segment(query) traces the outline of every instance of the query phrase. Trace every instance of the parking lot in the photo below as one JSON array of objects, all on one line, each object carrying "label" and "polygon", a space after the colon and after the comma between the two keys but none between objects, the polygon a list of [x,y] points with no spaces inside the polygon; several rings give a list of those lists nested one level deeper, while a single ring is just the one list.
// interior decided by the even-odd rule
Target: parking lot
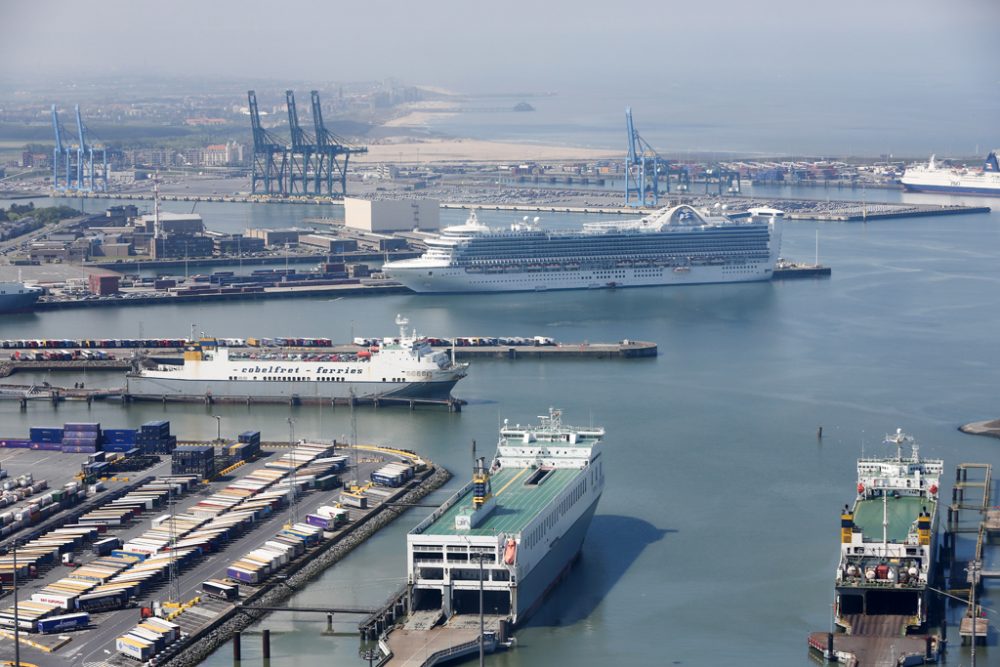
[{"label": "parking lot", "polygon": [[[51,635],[21,633],[21,637],[53,649],[50,653],[22,642],[21,658],[36,664],[130,664],[129,659],[116,655],[114,640],[140,622],[139,606],[151,606],[154,600],[164,602],[175,596],[178,601],[189,601],[197,597],[202,582],[211,578],[224,578],[227,567],[245,553],[258,547],[278,533],[294,516],[299,522],[319,506],[336,504],[340,494],[339,490],[309,491],[299,498],[294,507],[286,507],[256,524],[253,529],[228,542],[217,552],[207,553],[179,572],[174,586],[164,581],[143,592],[143,598],[134,601],[135,606],[123,610],[91,614],[91,625],[82,630]],[[49,475],[52,484],[70,481],[87,456],[28,450],[0,450],[0,465],[10,468],[10,474],[20,474],[20,470],[32,469],[37,479]],[[197,503],[231,483],[265,467],[266,463],[280,456],[283,450],[274,449],[264,451],[258,460],[240,467],[230,475],[199,486],[176,500],[173,507],[174,514],[183,514]],[[216,613],[228,608],[225,602],[205,599],[196,606],[186,610],[174,620],[187,634],[212,621]],[[42,570],[37,578],[19,582],[18,599],[24,601],[49,584],[72,574],[72,567],[56,564]],[[350,463],[359,462],[356,471],[350,469],[343,474],[344,479],[365,479],[390,456],[348,449],[337,451],[341,455],[348,455]],[[106,536],[117,536],[125,543],[148,530],[152,519],[168,512],[162,507],[146,512],[128,526],[108,529]],[[170,462],[166,456],[159,465],[133,475],[132,480],[151,475],[170,475]],[[13,641],[0,638],[0,660],[13,658]],[[78,567],[98,558],[88,547],[74,556]],[[368,511],[376,507],[385,494],[374,492],[370,497]],[[0,607],[7,608],[14,602],[10,591],[5,591]],[[129,483],[122,480],[107,483],[111,489]],[[350,509],[352,523],[360,517],[360,510]]]}]

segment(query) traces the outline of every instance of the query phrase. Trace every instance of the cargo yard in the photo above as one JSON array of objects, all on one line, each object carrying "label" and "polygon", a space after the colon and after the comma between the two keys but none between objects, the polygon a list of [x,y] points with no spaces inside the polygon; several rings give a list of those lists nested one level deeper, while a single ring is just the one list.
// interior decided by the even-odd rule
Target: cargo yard
[{"label": "cargo yard", "polygon": [[154,658],[161,663],[195,646],[203,657],[209,644],[197,640],[213,630],[213,647],[263,612],[246,613],[241,610],[276,604],[289,590],[274,585],[295,576],[314,576],[315,565],[327,566],[398,512],[390,503],[441,482],[447,475],[411,453],[366,445],[353,447],[329,442],[261,443],[259,432],[246,432],[221,442],[179,445],[166,420],[131,428],[103,428],[97,423],[68,423],[60,427],[32,427],[27,438],[0,437],[0,464],[4,473],[2,531],[0,637],[13,640],[16,628],[23,660],[45,665],[47,653],[78,663],[97,661],[126,666]]}]

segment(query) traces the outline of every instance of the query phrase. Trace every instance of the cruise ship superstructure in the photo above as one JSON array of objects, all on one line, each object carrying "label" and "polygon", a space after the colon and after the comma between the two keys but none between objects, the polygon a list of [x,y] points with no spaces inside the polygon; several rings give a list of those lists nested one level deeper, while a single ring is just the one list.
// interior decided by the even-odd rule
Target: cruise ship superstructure
[{"label": "cruise ship superstructure", "polygon": [[999,149],[989,153],[981,170],[961,168],[941,167],[932,155],[928,163],[907,167],[899,182],[909,191],[1000,196],[1000,165],[997,155]]},{"label": "cruise ship superstructure", "polygon": [[564,426],[559,410],[550,410],[537,427],[503,424],[495,457],[487,468],[486,459],[476,459],[473,479],[407,535],[407,571],[411,610],[440,609],[448,619],[455,613],[478,613],[481,566],[483,571],[484,605],[488,612],[510,617],[513,624],[522,623],[567,570],[579,552],[604,487],[602,429]]},{"label": "cruise ship superstructure", "polygon": [[779,254],[783,211],[758,207],[742,217],[714,216],[685,204],[661,210],[640,219],[586,224],[578,231],[545,231],[533,222],[516,223],[508,229],[493,229],[480,222],[473,211],[466,224],[445,228],[439,236],[427,240],[429,250],[419,258],[387,262],[383,272],[419,293],[531,291],[736,282],[770,280]]},{"label": "cruise ship superstructure", "polygon": [[197,345],[184,352],[183,365],[162,364],[152,368],[144,368],[126,376],[126,394],[134,399],[188,400],[192,397],[246,397],[251,399],[284,400],[296,399],[303,402],[323,402],[335,399],[369,399],[378,398],[446,400],[456,383],[466,375],[468,364],[454,362],[447,352],[433,350],[427,341],[407,331],[407,319],[396,317],[401,332],[399,338],[385,338],[379,344],[353,354],[327,355],[323,358],[304,358],[296,354],[269,355],[265,358],[232,354],[228,348],[207,348]]},{"label": "cruise ship superstructure", "polygon": [[[852,508],[845,506],[841,518],[840,559],[836,575],[835,620],[839,628],[850,633],[863,624],[865,616],[896,617],[899,625],[891,630],[897,635],[926,627],[928,610],[928,590],[934,570],[938,499],[944,463],[938,459],[921,459],[914,439],[899,430],[886,438],[886,445],[896,448],[896,455],[885,458],[862,458],[857,461],[857,496]],[[907,457],[902,450],[908,444],[912,449]]]}]

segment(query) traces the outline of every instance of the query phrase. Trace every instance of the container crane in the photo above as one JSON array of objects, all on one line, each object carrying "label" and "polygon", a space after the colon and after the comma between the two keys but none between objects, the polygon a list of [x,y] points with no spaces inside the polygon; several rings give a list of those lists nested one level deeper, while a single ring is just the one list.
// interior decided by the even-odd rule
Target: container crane
[{"label": "container crane", "polygon": [[[51,107],[52,122],[55,140],[55,145],[53,150],[52,169],[52,188],[60,190],[64,190],[68,187],[70,160],[69,152],[62,142],[62,135],[57,113],[56,105],[54,103]],[[64,182],[60,185],[59,174],[60,163],[63,163],[63,156],[65,156],[64,177]]]},{"label": "container crane", "polygon": [[319,92],[314,89],[311,93],[312,112],[316,136],[315,153],[316,157],[315,186],[314,190],[318,195],[323,187],[322,194],[333,195],[333,183],[335,175],[340,182],[340,195],[346,195],[346,178],[349,159],[351,155],[367,153],[367,148],[350,146],[339,137],[327,129],[323,120]]},{"label": "container crane", "polygon": [[669,162],[660,157],[653,147],[640,136],[634,125],[630,106],[626,108],[626,120],[628,139],[628,146],[625,170],[626,184],[625,205],[634,207],[657,206],[659,198],[659,181],[661,173],[667,180],[667,192],[669,192]]},{"label": "container crane", "polygon": [[[261,123],[255,91],[251,90],[248,93],[248,103],[252,129],[253,145],[252,194],[260,193],[270,195],[274,194],[285,195],[285,176],[287,168],[288,156],[287,147],[265,130]],[[262,193],[258,187],[259,183],[264,184]]]},{"label": "container crane", "polygon": [[288,167],[288,194],[307,194],[309,189],[310,173],[314,171],[312,163],[314,154],[318,152],[316,142],[300,127],[293,90],[286,90],[286,102],[291,139]]}]

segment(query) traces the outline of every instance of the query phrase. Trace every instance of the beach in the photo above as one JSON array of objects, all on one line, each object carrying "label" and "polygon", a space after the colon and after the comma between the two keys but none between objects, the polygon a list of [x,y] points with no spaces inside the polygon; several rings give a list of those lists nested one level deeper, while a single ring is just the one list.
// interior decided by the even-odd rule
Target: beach
[{"label": "beach", "polygon": [[367,163],[391,162],[396,163],[481,162],[497,162],[501,163],[538,161],[547,162],[566,160],[576,161],[620,158],[620,152],[605,150],[566,146],[463,139],[428,139],[424,140],[408,138],[387,138],[384,143],[369,145],[368,152],[354,157],[352,161]]}]

